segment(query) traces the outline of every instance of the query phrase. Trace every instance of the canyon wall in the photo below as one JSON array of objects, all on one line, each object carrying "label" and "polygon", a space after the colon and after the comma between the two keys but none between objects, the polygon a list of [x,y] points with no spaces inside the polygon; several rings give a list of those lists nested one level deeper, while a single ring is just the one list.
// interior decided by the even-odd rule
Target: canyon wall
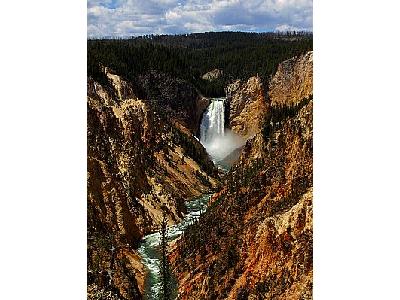
[{"label": "canyon wall", "polygon": [[269,97],[273,106],[284,105],[294,105],[303,99],[309,97],[313,92],[313,52],[311,50],[305,54],[285,61],[279,64],[276,74],[273,77],[269,84]]},{"label": "canyon wall", "polygon": [[236,133],[244,137],[250,137],[257,133],[261,128],[263,122],[267,111],[267,103],[264,95],[265,93],[261,78],[256,76],[250,78],[246,81],[238,80],[227,86],[226,91],[227,99],[226,99],[228,115],[227,113],[228,127],[232,129]]},{"label": "canyon wall", "polygon": [[[313,125],[312,114],[313,101],[312,92],[312,51],[305,55],[283,62],[269,84],[269,93],[266,100],[268,109],[263,123],[258,133],[248,140],[241,153],[239,160],[231,169],[225,178],[223,188],[212,196],[209,209],[201,216],[199,221],[188,228],[184,235],[177,243],[170,257],[174,270],[179,282],[179,299],[312,299],[313,268],[312,189],[312,148]],[[260,95],[257,88],[254,98]]]},{"label": "canyon wall", "polygon": [[105,67],[104,71],[109,82],[100,84],[88,78],[87,91],[87,144],[88,244],[88,299],[111,297],[118,299],[141,299],[144,288],[144,269],[136,250],[139,241],[146,234],[158,229],[161,223],[163,210],[166,214],[170,224],[178,222],[182,218],[185,211],[184,201],[214,189],[219,185],[218,172],[209,158],[203,147],[178,117],[186,113],[186,108],[176,109],[173,114],[166,111],[162,105],[148,99],[143,100],[138,98],[136,88]]},{"label": "canyon wall", "polygon": [[263,124],[265,118],[270,106],[277,106],[294,105],[303,99],[308,97],[312,94],[313,86],[313,52],[309,51],[303,55],[289,59],[279,64],[276,74],[271,79],[266,87],[259,76],[250,77],[247,81],[237,80],[227,86],[225,90],[227,98],[227,118],[226,126],[230,128],[239,135],[246,137],[250,137],[259,132]]}]

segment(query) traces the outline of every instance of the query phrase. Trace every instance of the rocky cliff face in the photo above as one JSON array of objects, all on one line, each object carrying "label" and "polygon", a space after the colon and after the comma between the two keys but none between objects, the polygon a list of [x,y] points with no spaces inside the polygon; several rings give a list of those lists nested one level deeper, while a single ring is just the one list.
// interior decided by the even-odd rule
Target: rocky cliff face
[{"label": "rocky cliff face", "polygon": [[[179,240],[170,258],[179,281],[179,299],[312,299],[312,245],[313,241],[312,226],[312,110],[313,102],[309,81],[297,78],[312,78],[312,53],[305,56],[311,57],[311,62],[303,64],[304,70],[300,70],[301,61],[304,61],[304,56],[282,63],[271,83],[274,91],[268,98],[269,109],[264,124],[259,132],[247,142],[236,164],[227,175],[223,188],[211,198],[209,210],[201,217],[199,222],[189,227],[183,238]],[[292,82],[294,90],[303,92],[296,93],[282,87],[284,82]],[[294,67],[282,67],[290,65]]]},{"label": "rocky cliff face", "polygon": [[304,55],[287,60],[280,64],[275,75],[269,83],[269,97],[271,100],[271,105],[275,106],[280,105],[294,105],[299,101],[312,95],[313,91],[313,52],[309,51]]},{"label": "rocky cliff face", "polygon": [[226,90],[227,100],[227,108],[228,116],[226,125],[241,136],[248,137],[252,136],[260,131],[265,117],[270,106],[275,106],[294,105],[303,99],[312,96],[313,86],[313,52],[310,51],[305,54],[285,61],[279,64],[277,71],[268,85],[268,99],[266,99],[266,89],[258,76],[251,77],[247,81],[237,80],[227,86]]},{"label": "rocky cliff face", "polygon": [[103,85],[88,79],[87,119],[88,149],[87,161],[88,215],[88,297],[95,299],[108,295],[117,299],[140,299],[144,288],[144,269],[135,250],[142,236],[159,228],[162,218],[162,211],[166,212],[170,223],[174,223],[181,219],[185,210],[184,201],[216,188],[218,184],[218,173],[201,144],[193,137],[192,133],[155,103],[137,98],[134,88],[120,77],[105,69],[109,82]]},{"label": "rocky cliff face", "polygon": [[170,116],[174,118],[187,128],[194,134],[198,134],[198,130],[201,120],[202,114],[209,104],[209,100],[206,98],[201,96],[197,90],[190,84],[183,80],[170,77],[169,75],[154,71],[153,71],[139,77],[139,81],[138,83],[142,91],[142,98],[152,100]]},{"label": "rocky cliff face", "polygon": [[227,98],[228,122],[228,127],[238,134],[245,137],[249,137],[255,134],[260,130],[267,111],[267,103],[264,94],[265,94],[263,85],[260,77],[256,76],[250,78],[245,82],[238,80],[227,86],[226,91]]}]

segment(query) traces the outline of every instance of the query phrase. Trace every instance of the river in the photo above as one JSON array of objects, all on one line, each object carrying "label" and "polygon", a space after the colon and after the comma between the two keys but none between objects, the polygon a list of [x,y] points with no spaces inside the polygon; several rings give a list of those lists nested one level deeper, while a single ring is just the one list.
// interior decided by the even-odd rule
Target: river
[{"label": "river", "polygon": [[[243,144],[244,140],[234,134],[224,127],[225,119],[224,112],[225,98],[212,98],[208,107],[203,116],[200,128],[200,141],[216,165],[227,172],[227,167],[221,164],[220,161],[235,149]],[[145,282],[145,292],[144,299],[151,300],[157,300],[160,298],[161,284],[160,268],[161,254],[160,247],[161,237],[159,232],[155,232],[144,237],[138,251],[147,270],[147,274]],[[183,232],[194,220],[199,218],[200,214],[207,209],[207,204],[211,194],[205,194],[200,197],[186,202],[187,213],[181,222],[168,228],[168,240],[171,241],[179,237]]]},{"label": "river", "polygon": [[[161,284],[160,271],[160,264],[161,258],[160,245],[161,237],[159,232],[155,232],[144,237],[138,251],[147,270],[147,274],[145,284],[145,294],[144,299],[151,300],[156,300],[160,299]],[[187,213],[182,221],[178,224],[169,227],[167,235],[169,242],[179,237],[183,232],[193,221],[198,219],[201,213],[205,211],[211,194],[205,194],[198,198],[186,202]]]}]

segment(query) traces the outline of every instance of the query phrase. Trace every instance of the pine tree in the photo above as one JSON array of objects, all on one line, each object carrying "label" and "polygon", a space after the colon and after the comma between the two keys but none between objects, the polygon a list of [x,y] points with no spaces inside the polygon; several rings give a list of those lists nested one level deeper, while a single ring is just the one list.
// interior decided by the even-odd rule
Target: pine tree
[{"label": "pine tree", "polygon": [[165,300],[170,300],[171,298],[171,277],[170,275],[169,264],[167,256],[167,236],[168,228],[167,217],[164,209],[163,213],[163,217],[161,227],[161,252],[162,256],[160,272],[161,278],[162,288],[161,292],[162,292],[160,299]]}]

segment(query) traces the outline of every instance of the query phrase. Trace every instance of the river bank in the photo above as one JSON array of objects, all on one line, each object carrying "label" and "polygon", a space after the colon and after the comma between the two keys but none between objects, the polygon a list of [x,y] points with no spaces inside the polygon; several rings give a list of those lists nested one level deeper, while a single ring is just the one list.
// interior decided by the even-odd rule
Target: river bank
[{"label": "river bank", "polygon": [[[155,232],[144,237],[138,250],[138,251],[147,270],[147,274],[145,284],[145,290],[144,299],[149,300],[155,300],[159,299],[161,288],[160,268],[161,256],[161,247],[160,249],[161,236],[160,232]],[[170,243],[179,238],[187,227],[198,219],[202,213],[206,211],[208,202],[212,194],[205,194],[197,198],[186,202],[187,213],[181,222],[168,228],[167,236]]]}]

